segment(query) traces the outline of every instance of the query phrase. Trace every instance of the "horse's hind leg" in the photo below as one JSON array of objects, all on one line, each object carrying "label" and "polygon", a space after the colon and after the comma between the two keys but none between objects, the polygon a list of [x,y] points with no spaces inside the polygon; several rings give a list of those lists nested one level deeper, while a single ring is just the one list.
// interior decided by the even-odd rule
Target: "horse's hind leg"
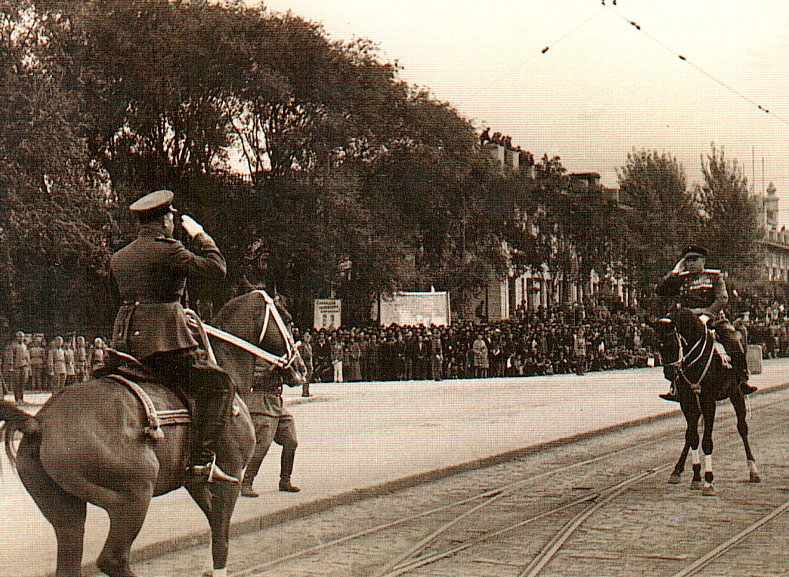
[{"label": "horse's hind leg", "polygon": [[752,453],[748,438],[748,434],[747,413],[744,396],[741,394],[735,394],[730,397],[737,419],[737,429],[743,442],[749,469],[749,478],[750,482],[757,483],[761,480],[755,459]]},{"label": "horse's hind leg", "polygon": [[17,468],[21,480],[43,514],[53,526],[57,540],[57,562],[56,577],[80,577],[81,569],[86,512],[86,501],[79,498],[65,491],[53,481],[44,469],[39,458],[38,445],[23,439],[19,448]]},{"label": "horse's hind leg", "polygon": [[111,577],[136,577],[130,566],[130,549],[144,522],[153,491],[152,486],[138,495],[126,495],[118,502],[109,507],[105,507],[110,519],[110,530],[104,547],[97,560],[97,565],[99,569]]}]

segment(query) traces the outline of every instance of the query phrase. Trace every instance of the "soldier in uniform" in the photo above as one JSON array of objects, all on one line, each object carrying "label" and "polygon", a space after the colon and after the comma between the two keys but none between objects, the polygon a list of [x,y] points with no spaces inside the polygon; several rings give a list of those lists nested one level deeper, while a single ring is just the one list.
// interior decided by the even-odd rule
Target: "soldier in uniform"
[{"label": "soldier in uniform", "polygon": [[[659,296],[676,298],[680,304],[696,313],[704,324],[714,328],[718,339],[724,346],[732,361],[732,365],[739,379],[741,392],[746,395],[758,390],[747,382],[749,378],[745,352],[738,334],[727,319],[723,310],[729,299],[724,279],[720,270],[705,268],[706,248],[696,245],[691,245],[684,249],[681,258],[672,270],[657,285],[656,292]],[[670,392],[659,395],[662,399],[677,401],[673,378]]]},{"label": "soldier in uniform", "polygon": [[31,369],[31,388],[35,390],[44,390],[44,369],[46,352],[43,335],[36,335],[30,345],[29,350]]},{"label": "soldier in uniform", "polygon": [[129,206],[140,222],[138,238],[113,255],[110,268],[113,281],[123,302],[116,316],[113,331],[113,348],[134,356],[157,375],[165,385],[181,390],[196,401],[199,453],[197,462],[192,468],[193,476],[207,480],[239,483],[238,479],[223,472],[216,463],[217,445],[230,415],[235,388],[230,376],[200,349],[189,328],[181,302],[189,276],[223,278],[226,273],[226,262],[213,240],[196,221],[184,214],[181,223],[194,245],[194,253],[173,237],[175,212],[172,207],[173,193],[167,190],[160,190],[144,196]]},{"label": "soldier in uniform", "polygon": [[[313,363],[313,351],[311,342],[312,338],[310,331],[306,330],[303,335],[300,349],[300,353],[305,365],[307,369],[306,383],[302,386],[302,397],[311,397],[309,385],[313,377],[314,370]],[[297,329],[294,328],[294,334]]]},{"label": "soldier in uniform", "polygon": [[253,489],[253,482],[273,441],[282,446],[279,490],[286,492],[300,492],[299,487],[292,485],[291,481],[297,445],[296,431],[293,416],[285,409],[282,394],[282,377],[279,373],[272,371],[270,366],[262,360],[256,363],[252,386],[242,386],[239,391],[248,408],[254,425],[256,442],[253,455],[247,466],[241,486],[241,495],[245,497],[258,497],[259,493]]},{"label": "soldier in uniform", "polygon": [[75,360],[76,380],[78,382],[84,382],[88,380],[88,355],[86,347],[85,336],[78,336],[76,339],[76,347],[74,353]]},{"label": "soldier in uniform", "polygon": [[25,342],[25,333],[19,330],[16,334],[16,340],[10,347],[10,362],[8,370],[11,375],[12,385],[14,392],[15,402],[19,404],[23,403],[24,388],[27,384],[30,373],[30,358],[27,346]]}]

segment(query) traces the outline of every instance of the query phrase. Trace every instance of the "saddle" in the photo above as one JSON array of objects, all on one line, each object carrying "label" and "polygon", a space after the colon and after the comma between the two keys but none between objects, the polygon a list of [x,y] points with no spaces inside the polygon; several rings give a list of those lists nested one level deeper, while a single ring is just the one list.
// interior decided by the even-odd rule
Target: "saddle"
[{"label": "saddle", "polygon": [[[156,376],[137,360],[130,356],[109,348],[104,369],[94,372],[93,376],[103,380],[110,380],[127,388],[139,401],[145,412],[147,425],[143,430],[144,435],[155,440],[164,438],[164,433],[160,427],[171,425],[190,424],[196,407],[194,401],[190,399],[181,391],[168,387],[157,380]],[[151,397],[149,391],[156,396],[157,389],[165,389],[174,393],[179,400],[176,407],[157,407]]]}]

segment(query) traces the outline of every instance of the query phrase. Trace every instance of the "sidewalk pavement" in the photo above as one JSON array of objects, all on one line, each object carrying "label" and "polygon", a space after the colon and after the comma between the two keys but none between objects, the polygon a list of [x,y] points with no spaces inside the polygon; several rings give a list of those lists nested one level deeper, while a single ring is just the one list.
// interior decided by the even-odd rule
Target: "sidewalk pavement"
[{"label": "sidewalk pavement", "polygon": [[[254,484],[261,495],[257,499],[240,498],[232,520],[238,530],[249,529],[349,498],[349,493],[583,433],[674,412],[679,406],[657,398],[669,388],[659,368],[541,377],[371,383],[311,384],[312,398],[301,398],[300,388],[285,390],[284,397],[296,421],[298,444],[293,482],[303,490],[299,493],[278,492],[280,447],[273,445]],[[32,501],[3,454],[0,481],[0,577],[44,576],[54,571],[56,548],[54,532]],[[144,556],[203,540],[209,528],[206,520],[184,489],[153,499],[147,518],[133,550]],[[102,548],[109,522],[104,511],[89,505],[83,563],[92,564]],[[763,374],[751,378],[762,390],[789,382],[789,358],[763,362]],[[40,394],[29,396],[32,403],[42,403],[45,397]],[[209,549],[205,548],[205,566],[209,567]]]}]

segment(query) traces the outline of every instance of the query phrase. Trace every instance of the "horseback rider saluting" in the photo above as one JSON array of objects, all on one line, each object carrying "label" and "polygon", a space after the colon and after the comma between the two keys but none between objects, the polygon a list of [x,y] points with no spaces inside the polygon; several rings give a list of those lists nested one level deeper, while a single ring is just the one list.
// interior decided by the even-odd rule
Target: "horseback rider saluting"
[{"label": "horseback rider saluting", "polygon": [[[738,378],[741,392],[746,395],[758,389],[748,384],[749,377],[744,348],[737,332],[727,319],[723,310],[728,301],[728,295],[724,278],[720,270],[705,269],[706,248],[696,245],[690,245],[683,250],[681,258],[674,267],[671,272],[661,279],[656,288],[657,296],[675,297],[680,305],[693,311],[705,325],[714,328],[717,338],[723,345],[731,359],[733,369]],[[672,378],[671,391],[658,396],[671,401],[677,401],[675,382]]]},{"label": "horseback rider saluting", "polygon": [[191,471],[197,479],[238,483],[238,479],[224,473],[216,464],[216,450],[224,428],[230,417],[235,388],[230,376],[220,367],[209,359],[192,335],[181,302],[188,277],[192,275],[223,278],[227,272],[225,260],[213,240],[196,221],[186,215],[181,216],[181,224],[194,243],[194,253],[173,237],[176,211],[171,205],[174,195],[170,190],[160,190],[146,195],[130,205],[130,210],[137,215],[140,224],[138,238],[114,254],[111,261],[111,275],[123,301],[115,320],[113,331],[113,348],[135,357],[169,387],[183,391],[196,401],[199,451],[199,459]]}]

